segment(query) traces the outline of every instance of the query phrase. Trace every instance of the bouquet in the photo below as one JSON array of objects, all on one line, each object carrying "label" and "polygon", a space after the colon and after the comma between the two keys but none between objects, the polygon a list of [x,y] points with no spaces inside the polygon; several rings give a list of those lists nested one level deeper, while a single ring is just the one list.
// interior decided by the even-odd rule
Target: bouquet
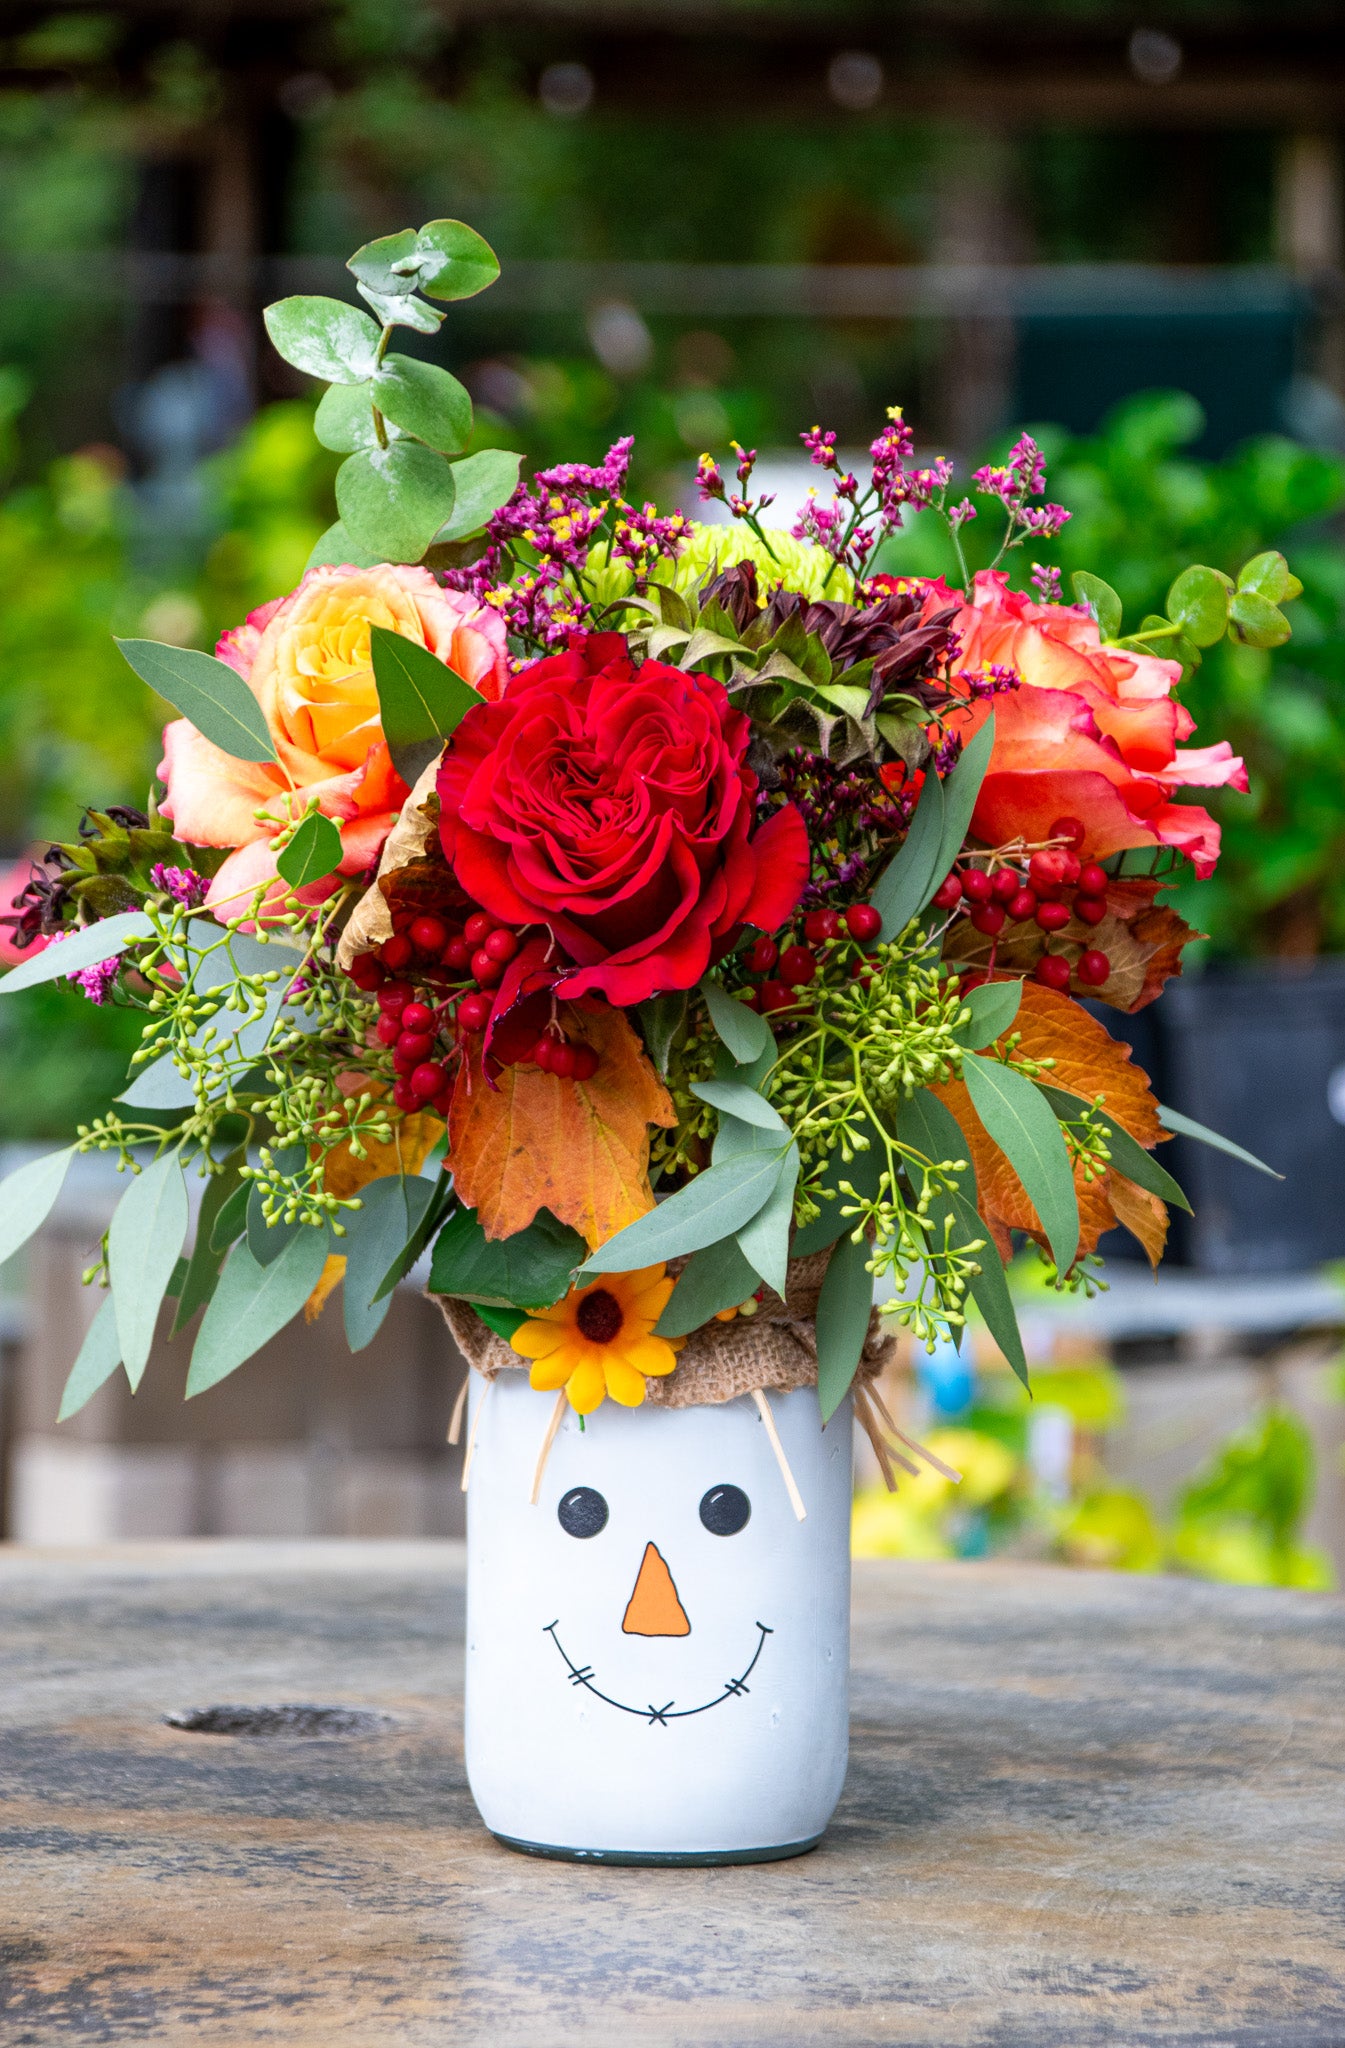
[{"label": "bouquet", "polygon": [[[1042,454],[1027,436],[957,497],[949,461],[921,462],[895,408],[853,474],[827,431],[802,435],[818,481],[792,531],[769,524],[747,450],[728,471],[704,455],[698,485],[724,524],[626,500],[630,444],[520,480],[517,455],[467,447],[472,403],[452,375],[389,347],[400,327],[424,337],[499,271],[488,245],[461,223],[439,221],[368,244],[349,263],[365,305],[291,297],[268,310],[268,332],[287,362],[325,382],[315,432],[339,453],[338,513],[300,582],[204,652],[125,640],[129,666],[176,710],[147,808],[95,810],[38,864],[10,922],[25,957],[3,989],[64,976],[90,1000],[138,1009],[144,1028],[125,1091],[67,1147],[23,1167],[0,1188],[0,1257],[41,1224],[75,1152],[112,1151],[128,1181],[87,1281],[107,1290],[64,1391],[69,1416],[120,1366],[137,1385],[166,1299],[176,1333],[196,1321],[186,1393],[202,1393],[339,1288],[350,1347],[371,1341],[397,1284],[421,1258],[467,1355],[505,1356],[579,1413],[660,1399],[762,1320],[811,1319],[822,1417],[836,1411],[866,1354],[875,1288],[918,1342],[959,1339],[973,1301],[1011,1367],[1028,1377],[1005,1269],[1017,1239],[1036,1246],[1059,1286],[1091,1286],[1099,1237],[1119,1222],[1157,1262],[1179,1188],[1155,1154],[1170,1133],[1223,1142],[1154,1100],[1146,1078],[1082,999],[1131,1013],[1155,999],[1194,935],[1162,894],[1187,865],[1208,876],[1219,855],[1219,826],[1183,789],[1247,785],[1226,742],[1191,747],[1182,680],[1224,633],[1264,646],[1288,636],[1280,604],[1299,590],[1280,554],[1258,555],[1236,580],[1195,565],[1173,582],[1165,615],[1131,623],[1101,577],[1033,567],[1027,591],[1007,571],[1070,516],[1046,499]],[[943,515],[963,570],[960,585],[884,573],[886,545],[917,508]],[[994,566],[966,574],[962,539],[971,520],[999,522]]]}]

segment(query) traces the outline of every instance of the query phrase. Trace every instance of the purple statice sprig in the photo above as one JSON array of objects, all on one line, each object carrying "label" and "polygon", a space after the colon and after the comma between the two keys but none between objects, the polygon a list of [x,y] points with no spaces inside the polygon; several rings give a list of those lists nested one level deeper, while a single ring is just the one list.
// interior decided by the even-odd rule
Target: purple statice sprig
[{"label": "purple statice sprig", "polygon": [[182,907],[189,910],[197,909],[202,905],[208,890],[208,881],[191,870],[163,863],[156,863],[150,869],[150,880],[155,888],[167,894]]},{"label": "purple statice sprig", "polygon": [[758,458],[756,449],[746,450],[735,440],[729,444],[737,457],[736,474],[740,489],[736,492],[729,488],[718,463],[707,452],[700,455],[697,466],[697,485],[702,502],[723,502],[733,518],[745,524],[761,542],[773,561],[777,559],[768,537],[761,524],[761,515],[775,500],[775,493],[761,493],[755,499],[746,494]]},{"label": "purple statice sprig", "polygon": [[1031,436],[1024,433],[1011,449],[1005,463],[985,465],[973,473],[972,484],[983,495],[998,499],[1006,514],[1006,529],[992,567],[996,567],[1010,549],[1021,545],[1029,536],[1041,539],[1055,538],[1072,515],[1065,507],[1052,503],[1033,505],[1027,501],[1044,493],[1046,486],[1046,465],[1043,453]]},{"label": "purple statice sprig", "polygon": [[[66,978],[78,987],[88,1000],[100,1006],[109,1001],[119,978],[122,962],[119,954],[79,969],[72,970]],[[58,946],[73,935],[74,927],[52,935],[48,942],[49,946]]]},{"label": "purple statice sprig", "polygon": [[504,620],[508,633],[531,653],[565,647],[573,630],[594,623],[594,595],[587,578],[591,552],[606,543],[605,560],[622,559],[633,569],[640,589],[657,560],[674,558],[683,548],[691,524],[679,513],[663,519],[650,504],[637,511],[623,496],[634,438],[626,435],[613,443],[601,464],[563,463],[539,471],[521,485],[487,525],[484,548],[471,564],[444,571],[444,583],[494,608]]},{"label": "purple statice sprig", "polygon": [[799,749],[784,756],[779,763],[779,788],[761,794],[759,802],[766,813],[783,798],[793,803],[804,819],[812,858],[811,874],[801,899],[804,910],[825,907],[838,898],[845,901],[865,892],[896,839],[908,828],[916,799],[914,787],[890,792],[871,764],[842,766],[823,755]]}]

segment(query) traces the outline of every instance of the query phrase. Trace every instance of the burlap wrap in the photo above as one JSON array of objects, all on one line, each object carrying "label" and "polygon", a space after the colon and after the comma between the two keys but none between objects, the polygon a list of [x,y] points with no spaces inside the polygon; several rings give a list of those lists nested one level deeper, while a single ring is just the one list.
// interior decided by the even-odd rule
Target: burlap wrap
[{"label": "burlap wrap", "polygon": [[[647,1401],[656,1406],[717,1405],[757,1389],[786,1390],[816,1384],[818,1376],[815,1316],[829,1253],[790,1262],[787,1278],[787,1301],[767,1288],[756,1315],[723,1323],[715,1321],[688,1336],[670,1377],[646,1379]],[[505,1368],[527,1369],[529,1363],[486,1327],[468,1303],[456,1298],[435,1296],[451,1332],[468,1363],[489,1379]],[[873,1312],[857,1376],[862,1382],[876,1378],[889,1360],[895,1340],[881,1333],[877,1312]],[[676,1273],[686,1261],[670,1261],[669,1272]]]}]

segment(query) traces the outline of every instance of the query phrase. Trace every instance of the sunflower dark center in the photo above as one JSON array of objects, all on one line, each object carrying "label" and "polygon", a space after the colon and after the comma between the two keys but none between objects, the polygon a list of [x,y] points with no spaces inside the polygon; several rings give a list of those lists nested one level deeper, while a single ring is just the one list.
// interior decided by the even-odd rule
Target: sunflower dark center
[{"label": "sunflower dark center", "polygon": [[587,1340],[601,1344],[609,1343],[618,1335],[624,1320],[623,1311],[617,1299],[606,1289],[598,1288],[585,1296],[578,1306],[576,1318],[579,1331]]}]

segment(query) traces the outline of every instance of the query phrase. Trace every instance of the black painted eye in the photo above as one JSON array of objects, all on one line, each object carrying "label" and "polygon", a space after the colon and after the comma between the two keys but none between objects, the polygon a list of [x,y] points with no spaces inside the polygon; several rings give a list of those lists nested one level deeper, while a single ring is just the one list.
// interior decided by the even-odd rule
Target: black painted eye
[{"label": "black painted eye", "polygon": [[609,1518],[608,1504],[601,1493],[590,1487],[578,1487],[567,1492],[559,1503],[557,1513],[562,1528],[573,1537],[584,1539],[594,1537],[603,1530]]},{"label": "black painted eye", "polygon": [[741,1489],[731,1484],[717,1485],[707,1491],[700,1502],[699,1512],[702,1523],[709,1532],[721,1536],[730,1536],[738,1533],[746,1526],[751,1514],[750,1500]]}]

